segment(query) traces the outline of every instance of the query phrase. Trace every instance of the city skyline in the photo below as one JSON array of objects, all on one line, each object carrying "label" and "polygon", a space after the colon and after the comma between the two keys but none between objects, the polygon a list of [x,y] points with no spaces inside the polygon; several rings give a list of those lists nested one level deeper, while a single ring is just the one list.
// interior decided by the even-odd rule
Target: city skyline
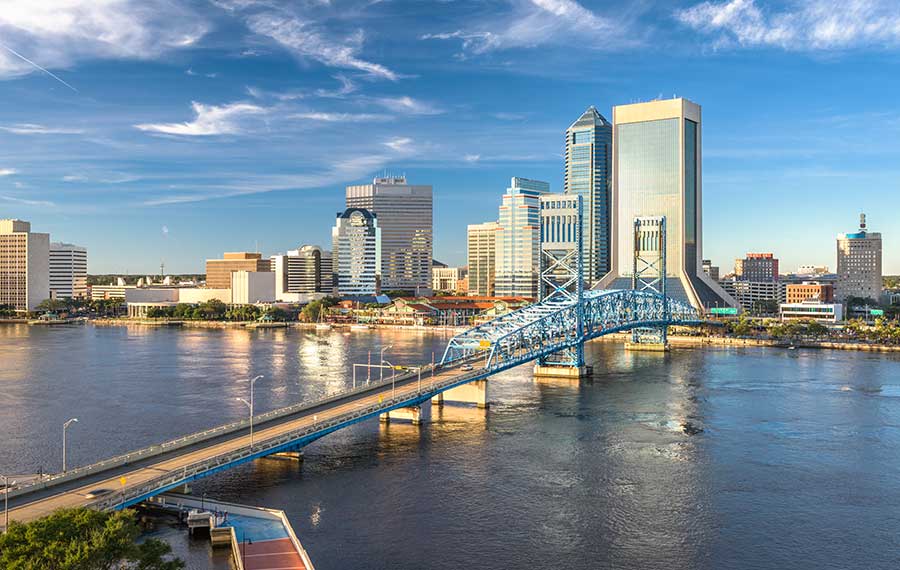
[{"label": "city skyline", "polygon": [[434,257],[455,266],[465,262],[466,225],[492,218],[510,175],[549,181],[551,192],[563,191],[565,128],[590,105],[609,118],[612,106],[677,94],[699,102],[704,107],[704,257],[723,267],[747,251],[774,251],[786,271],[803,264],[835,265],[834,236],[853,227],[857,212],[869,212],[869,225],[884,236],[884,273],[900,274],[900,224],[883,209],[896,191],[899,115],[895,108],[897,34],[882,24],[897,20],[888,2],[871,2],[838,23],[843,33],[828,32],[830,2],[812,1],[787,8],[756,1],[651,3],[623,12],[606,3],[538,0],[523,2],[431,6],[429,19],[407,2],[293,7],[219,1],[206,11],[172,1],[150,16],[122,1],[116,45],[99,41],[108,31],[101,22],[78,33],[64,26],[43,26],[77,10],[92,12],[90,3],[5,10],[0,19],[4,40],[0,68],[5,87],[0,118],[0,217],[29,220],[34,230],[89,249],[91,273],[153,273],[163,259],[171,273],[201,272],[204,260],[231,251],[283,252],[305,242],[328,247],[332,218],[347,185],[365,183],[386,170],[434,187]]}]

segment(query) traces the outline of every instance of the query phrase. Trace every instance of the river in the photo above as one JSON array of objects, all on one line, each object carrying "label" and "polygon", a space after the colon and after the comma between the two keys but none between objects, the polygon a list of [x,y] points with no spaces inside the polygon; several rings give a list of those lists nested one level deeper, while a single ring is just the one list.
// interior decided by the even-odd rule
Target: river
[{"label": "river", "polygon": [[[318,569],[569,568],[670,569],[900,568],[900,356],[841,351],[728,348],[677,349],[667,354],[625,352],[619,343],[593,342],[586,350],[595,378],[578,382],[534,379],[528,366],[497,375],[490,382],[490,410],[448,405],[430,410],[432,420],[423,426],[369,421],[329,436],[306,448],[304,464],[268,458],[203,480],[194,489],[210,497],[285,510]],[[420,364],[440,356],[448,334],[410,331],[314,332],[291,329],[262,330],[0,325],[0,474],[59,470],[63,420],[79,418],[69,429],[69,465],[83,464],[245,416],[248,378],[262,373],[254,395],[258,412],[333,393],[350,386],[352,362],[377,361],[380,348],[393,364]]]}]

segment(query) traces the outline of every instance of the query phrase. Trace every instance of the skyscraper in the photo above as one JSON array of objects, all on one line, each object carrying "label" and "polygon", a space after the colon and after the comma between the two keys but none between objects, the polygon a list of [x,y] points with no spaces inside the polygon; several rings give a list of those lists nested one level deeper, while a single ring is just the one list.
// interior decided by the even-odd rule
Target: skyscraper
[{"label": "skyscraper", "polygon": [[335,226],[332,231],[333,249],[333,264],[335,292],[340,295],[374,295],[380,292],[382,249],[381,240],[382,233],[375,214],[366,209],[356,208],[348,208],[343,212],[338,212]]},{"label": "skyscraper", "polygon": [[49,279],[50,289],[57,298],[84,298],[87,293],[87,252],[86,248],[64,243],[51,243],[49,250]]},{"label": "skyscraper", "polygon": [[540,273],[541,223],[540,197],[549,192],[549,183],[517,177],[513,177],[499,209],[499,227],[497,233],[496,269],[495,292],[496,296],[538,298]]},{"label": "skyscraper", "polygon": [[376,178],[372,184],[350,186],[346,187],[346,204],[348,208],[363,208],[375,214],[382,234],[381,266],[382,276],[382,289],[387,290],[403,290],[429,296],[431,289],[431,265],[433,254],[432,205],[432,187],[428,185],[409,185],[403,176]]},{"label": "skyscraper", "polygon": [[50,296],[49,273],[49,233],[32,233],[29,222],[12,219],[0,220],[0,305],[9,305],[18,311],[30,311]]},{"label": "skyscraper", "polygon": [[610,270],[610,215],[612,126],[592,105],[566,130],[566,164],[564,193],[582,196],[583,211],[582,218],[583,253],[584,259],[583,267],[586,284],[590,286],[604,276]]},{"label": "skyscraper", "polygon": [[860,224],[858,232],[839,234],[837,238],[837,270],[838,278],[835,289],[835,296],[838,301],[844,302],[850,297],[878,300],[881,294],[883,282],[882,269],[882,234],[868,231],[865,214],[860,214]]},{"label": "skyscraper", "polygon": [[495,296],[495,285],[497,234],[499,227],[497,222],[492,221],[479,224],[470,224],[467,228],[467,247],[468,281],[469,294],[477,296]]},{"label": "skyscraper", "polygon": [[702,270],[702,206],[701,107],[691,101],[678,98],[613,107],[614,140],[613,144],[612,241],[611,271],[601,280],[599,287],[629,289],[634,255],[633,230],[634,218],[641,216],[665,216],[667,228],[666,252],[667,290],[669,296],[689,302],[698,309],[707,309],[718,306],[737,306],[737,302]]}]

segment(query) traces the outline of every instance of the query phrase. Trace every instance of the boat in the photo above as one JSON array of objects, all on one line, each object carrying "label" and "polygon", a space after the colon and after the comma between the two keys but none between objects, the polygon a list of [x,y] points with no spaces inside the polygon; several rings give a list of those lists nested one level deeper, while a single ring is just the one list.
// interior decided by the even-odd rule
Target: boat
[{"label": "boat", "polygon": [[373,325],[360,323],[354,323],[356,324],[351,324],[350,329],[352,331],[363,331],[372,329],[376,328]]},{"label": "boat", "polygon": [[315,326],[315,330],[330,330],[332,327],[331,323],[326,322],[322,319],[326,311],[324,307],[319,309],[318,320]]}]

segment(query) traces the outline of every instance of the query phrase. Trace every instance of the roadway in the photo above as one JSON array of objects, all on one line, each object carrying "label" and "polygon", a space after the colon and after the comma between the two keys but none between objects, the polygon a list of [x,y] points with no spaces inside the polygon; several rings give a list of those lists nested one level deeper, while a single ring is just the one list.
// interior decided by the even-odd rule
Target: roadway
[{"label": "roadway", "polygon": [[[481,377],[480,371],[462,372],[458,365],[438,368],[432,377],[430,369],[422,372],[421,384],[416,374],[398,377],[393,387],[388,379],[379,385],[374,383],[355,392],[322,404],[313,404],[290,415],[254,425],[254,445],[251,453],[249,430],[243,429],[231,434],[222,435],[179,449],[116,467],[16,497],[10,497],[9,520],[25,522],[45,516],[60,508],[92,506],[137,502],[127,499],[163,476],[179,477],[198,465],[246,455],[246,461],[278,450],[271,446],[294,433],[302,433],[321,425],[321,434],[304,437],[306,443],[355,421],[334,426],[335,421],[365,413],[364,419],[397,406],[398,401],[425,400],[433,393],[440,392],[445,385],[470,376]],[[113,490],[100,500],[85,496],[96,488]],[[219,469],[209,469],[209,475]],[[186,480],[200,477],[185,477]]]}]

